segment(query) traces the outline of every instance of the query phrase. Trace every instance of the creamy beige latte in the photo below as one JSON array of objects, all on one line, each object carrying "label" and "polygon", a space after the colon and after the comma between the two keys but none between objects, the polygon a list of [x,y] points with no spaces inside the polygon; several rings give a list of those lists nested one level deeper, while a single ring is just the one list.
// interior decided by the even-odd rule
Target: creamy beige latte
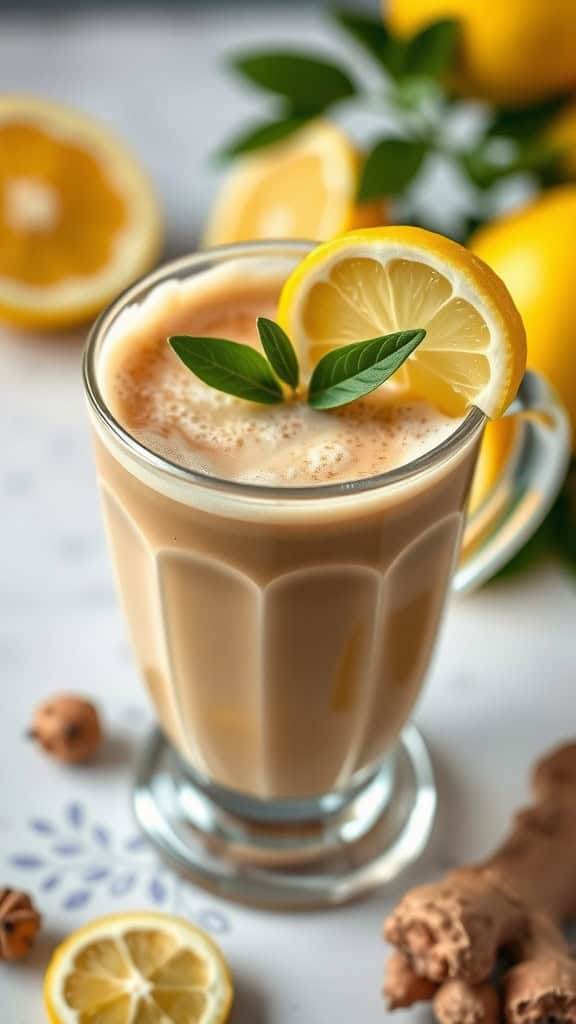
[{"label": "creamy beige latte", "polygon": [[[366,489],[344,485],[406,467],[447,440],[460,426],[423,401],[399,393],[391,381],[370,397],[337,411],[316,412],[301,402],[262,407],[213,391],[190,373],[170,350],[166,337],[178,333],[225,337],[256,345],[255,316],[274,316],[281,281],[277,269],[231,261],[226,267],[161,285],[139,305],[124,309],[109,331],[98,364],[101,391],[112,414],[133,438],[178,467],[230,482],[224,487],[168,467],[155,469],[115,439],[96,430],[97,459],[106,519],[122,598],[136,655],[164,730],[189,764],[209,779],[255,797],[303,799],[348,785],[355,773],[375,765],[393,745],[417,698],[429,660],[459,544],[479,433],[417,471]],[[337,494],[321,488],[342,483]]]}]

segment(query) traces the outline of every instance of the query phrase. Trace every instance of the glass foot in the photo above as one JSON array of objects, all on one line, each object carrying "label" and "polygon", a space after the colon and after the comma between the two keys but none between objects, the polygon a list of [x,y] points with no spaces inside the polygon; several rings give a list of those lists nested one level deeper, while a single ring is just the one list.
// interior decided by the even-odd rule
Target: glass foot
[{"label": "glass foot", "polygon": [[158,730],[152,733],[142,755],[133,795],[135,814],[145,834],[168,861],[194,882],[226,898],[255,906],[294,909],[332,905],[350,900],[393,879],[422,853],[430,836],[436,809],[436,792],[431,761],[421,736],[412,725],[405,729],[397,747],[385,764],[344,799],[335,795],[302,804],[291,801],[269,802],[252,800],[208,784],[192,775]]}]

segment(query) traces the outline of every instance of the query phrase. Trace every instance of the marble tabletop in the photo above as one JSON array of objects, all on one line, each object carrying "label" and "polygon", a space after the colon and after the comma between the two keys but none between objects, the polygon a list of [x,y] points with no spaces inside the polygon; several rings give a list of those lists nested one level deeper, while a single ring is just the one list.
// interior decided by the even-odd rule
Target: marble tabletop
[{"label": "marble tabletop", "polygon": [[[69,931],[103,911],[133,907],[178,908],[217,937],[230,961],[238,988],[234,1024],[344,1024],[352,1019],[375,1024],[386,1016],[379,992],[385,952],[380,939],[381,918],[408,885],[436,877],[445,867],[484,854],[502,833],[513,807],[526,797],[527,764],[541,752],[576,730],[574,691],[574,625],[576,621],[576,584],[560,567],[549,562],[512,581],[494,583],[452,605],[431,676],[415,716],[433,751],[441,805],[433,840],[419,864],[393,886],[357,904],[328,912],[297,915],[249,911],[223,902],[178,879],[159,863],[138,835],[131,816],[129,794],[134,757],[152,717],[148,703],[135,671],[115,599],[100,517],[79,376],[81,337],[24,338],[4,329],[0,333],[0,518],[0,675],[4,697],[0,727],[0,882],[29,889],[43,911],[45,929],[31,957],[18,965],[0,965],[0,1002],[3,1024],[36,1024],[42,1020],[41,984],[50,949]],[[3,89],[37,92],[71,101],[108,120],[128,140],[150,168],[166,207],[171,251],[192,247],[203,207],[215,184],[205,157],[238,120],[260,106],[234,88],[218,69],[220,55],[248,39],[285,40],[324,34],[318,15],[302,8],[301,16],[273,13],[245,16],[174,13],[144,16],[75,14],[33,19],[0,18],[0,63]],[[107,722],[107,743],[101,759],[91,767],[68,769],[47,760],[24,736],[34,704],[61,689],[82,691],[98,700]],[[411,1024],[430,1017],[422,1007],[398,1016]]]}]

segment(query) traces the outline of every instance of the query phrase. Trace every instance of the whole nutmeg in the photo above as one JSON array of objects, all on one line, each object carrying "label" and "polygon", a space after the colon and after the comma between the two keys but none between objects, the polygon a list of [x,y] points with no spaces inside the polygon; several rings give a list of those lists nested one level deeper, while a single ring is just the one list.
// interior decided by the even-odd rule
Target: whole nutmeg
[{"label": "whole nutmeg", "polygon": [[9,961],[19,960],[29,952],[41,925],[41,918],[34,906],[30,897],[24,892],[7,888],[0,888],[0,960]]},{"label": "whole nutmeg", "polygon": [[62,762],[69,763],[80,763],[91,759],[99,749],[102,739],[102,731],[96,707],[90,702],[78,696],[64,694],[48,699],[36,709],[28,736],[40,744],[49,755]]}]

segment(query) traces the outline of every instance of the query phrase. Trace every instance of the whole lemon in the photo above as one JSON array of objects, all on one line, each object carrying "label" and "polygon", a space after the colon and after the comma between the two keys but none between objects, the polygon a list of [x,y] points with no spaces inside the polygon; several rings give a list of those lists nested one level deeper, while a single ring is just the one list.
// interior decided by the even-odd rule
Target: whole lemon
[{"label": "whole lemon", "polygon": [[484,226],[474,235],[469,244],[473,251],[490,265],[506,283],[523,318],[527,333],[528,353],[528,366],[540,371],[554,384],[564,401],[572,420],[573,437],[576,442],[576,262],[574,258],[576,231],[576,185],[568,184],[551,189],[525,207]]},{"label": "whole lemon", "polygon": [[448,17],[461,21],[461,72],[466,91],[499,104],[518,106],[571,90],[576,84],[576,0],[507,0],[498,4],[490,0],[383,0],[384,15],[391,28],[402,35],[414,32],[433,20]]}]

